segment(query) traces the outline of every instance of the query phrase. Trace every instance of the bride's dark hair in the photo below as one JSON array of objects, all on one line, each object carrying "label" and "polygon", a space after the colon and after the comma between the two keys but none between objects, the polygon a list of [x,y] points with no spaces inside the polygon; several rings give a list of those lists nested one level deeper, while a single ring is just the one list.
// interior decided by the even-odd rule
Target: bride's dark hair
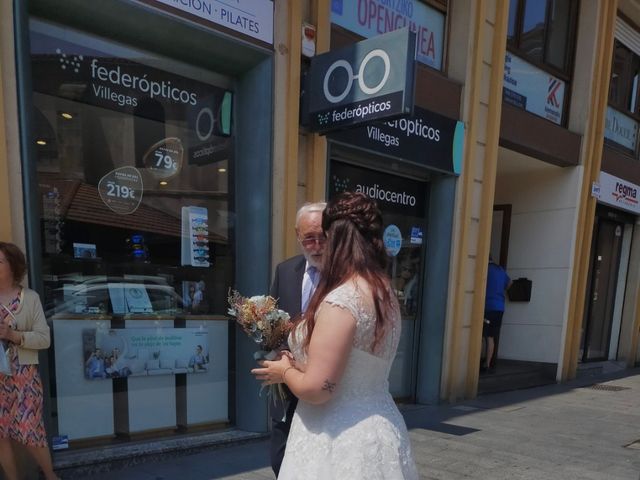
[{"label": "bride's dark hair", "polygon": [[306,337],[303,345],[305,349],[309,346],[311,335],[315,325],[315,316],[325,296],[334,289],[357,274],[368,282],[372,293],[376,316],[375,336],[371,350],[375,351],[385,333],[390,314],[393,310],[396,300],[391,294],[387,272],[387,256],[382,237],[383,226],[381,213],[375,201],[361,193],[344,192],[328,202],[322,217],[322,227],[327,239],[324,250],[319,284],[303,317],[306,321]]}]

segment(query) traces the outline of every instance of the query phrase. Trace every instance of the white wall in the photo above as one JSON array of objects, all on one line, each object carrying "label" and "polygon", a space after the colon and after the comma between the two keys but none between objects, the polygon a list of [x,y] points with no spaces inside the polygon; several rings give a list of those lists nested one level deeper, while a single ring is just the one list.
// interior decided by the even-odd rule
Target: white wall
[{"label": "white wall", "polygon": [[530,302],[507,302],[500,339],[498,357],[508,359],[558,363],[560,353],[566,301],[570,276],[571,246],[577,213],[576,202],[579,183],[579,173],[577,168],[560,168],[500,147],[495,197],[495,204],[512,204],[507,271],[512,280],[523,276],[532,280],[532,294]]}]

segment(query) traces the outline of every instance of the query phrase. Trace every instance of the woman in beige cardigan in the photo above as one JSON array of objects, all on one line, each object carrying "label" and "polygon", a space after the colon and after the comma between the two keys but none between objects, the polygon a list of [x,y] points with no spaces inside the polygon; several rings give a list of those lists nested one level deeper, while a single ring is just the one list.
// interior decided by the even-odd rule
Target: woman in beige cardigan
[{"label": "woman in beige cardigan", "polygon": [[18,247],[10,243],[0,242],[0,338],[7,349],[7,354],[12,372],[11,376],[0,373],[0,463],[7,480],[18,480],[18,475],[11,441],[23,444],[40,466],[47,480],[57,479],[48,448],[42,415],[43,407],[43,391],[42,384],[38,371],[38,350],[48,348],[50,344],[50,333],[38,294],[20,285],[26,270],[25,256]]}]

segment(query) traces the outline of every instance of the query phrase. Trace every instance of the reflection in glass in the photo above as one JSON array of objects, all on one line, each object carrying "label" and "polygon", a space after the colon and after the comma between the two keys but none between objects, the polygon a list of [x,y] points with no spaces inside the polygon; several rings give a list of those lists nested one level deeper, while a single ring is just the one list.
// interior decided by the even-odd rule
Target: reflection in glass
[{"label": "reflection in glass", "polygon": [[564,70],[566,66],[568,36],[570,21],[570,2],[567,0],[557,0],[550,2],[549,24],[547,36],[547,45],[545,59],[548,63],[560,69]]},{"label": "reflection in glass", "polygon": [[525,51],[528,56],[535,60],[542,61],[543,57],[544,45],[545,15],[547,2],[538,0],[526,0],[525,4],[524,13],[523,25],[520,48]]},{"label": "reflection in glass", "polygon": [[[45,142],[37,148],[37,178],[40,200],[45,312],[53,330],[51,390],[56,396],[55,428],[72,443],[153,430],[176,431],[176,423],[223,424],[228,421],[228,333],[225,315],[227,289],[233,282],[233,260],[229,246],[230,218],[229,186],[233,184],[233,148],[230,79],[84,33],[35,20],[31,22],[31,68],[33,73],[34,137]],[[148,342],[129,351],[116,347],[129,371],[105,367],[105,382],[88,382],[85,370],[90,350],[88,332],[95,338],[107,332],[122,332],[141,328],[149,328],[159,345]],[[190,367],[170,353],[180,335],[171,332],[187,327],[199,328],[217,357],[194,385],[187,375]],[[124,408],[116,401],[111,378],[130,377],[118,394],[125,397]],[[207,212],[185,227],[184,209]],[[182,403],[177,404],[176,375],[185,374]],[[180,260],[186,247],[194,259],[186,264]],[[162,372],[164,378],[148,378]],[[116,363],[116,354],[106,360]]]},{"label": "reflection in glass", "polygon": [[518,0],[510,0],[509,10],[508,27],[507,38],[508,36],[508,42],[513,42],[515,39],[517,24],[516,26],[517,18]]}]

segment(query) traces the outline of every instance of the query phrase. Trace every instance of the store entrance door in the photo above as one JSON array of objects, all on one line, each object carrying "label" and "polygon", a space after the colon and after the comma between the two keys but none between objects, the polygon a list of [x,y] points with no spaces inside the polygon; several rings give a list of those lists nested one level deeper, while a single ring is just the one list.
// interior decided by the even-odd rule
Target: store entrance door
[{"label": "store entrance door", "polygon": [[589,283],[587,301],[583,322],[580,357],[583,362],[604,360],[608,358],[616,293],[616,289],[624,229],[624,223],[606,218],[596,216]]},{"label": "store entrance door", "polygon": [[425,243],[428,191],[427,181],[368,168],[331,159],[328,198],[344,191],[360,191],[375,199],[383,214],[384,234],[385,245],[389,256],[389,271],[392,281],[392,285],[400,304],[402,313],[402,330],[398,348],[389,377],[390,390],[395,399],[414,399],[417,358],[418,329],[421,323],[421,308],[424,276]]}]

